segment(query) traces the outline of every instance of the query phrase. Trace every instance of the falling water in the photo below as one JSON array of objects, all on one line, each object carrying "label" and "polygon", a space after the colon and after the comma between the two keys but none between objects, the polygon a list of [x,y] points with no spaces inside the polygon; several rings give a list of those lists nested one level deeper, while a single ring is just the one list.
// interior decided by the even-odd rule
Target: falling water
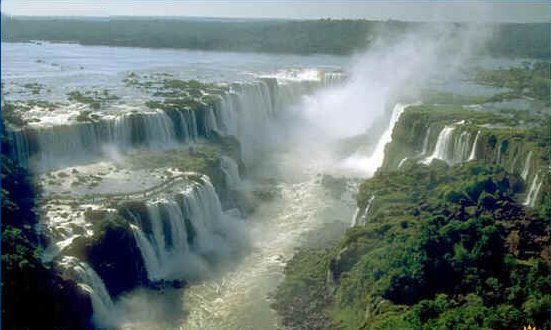
[{"label": "falling water", "polygon": [[352,227],[360,225],[365,225],[367,222],[367,217],[372,205],[375,198],[374,194],[368,201],[368,202],[363,211],[359,208],[357,208],[353,218],[352,225],[351,224]]},{"label": "falling water", "polygon": [[97,120],[50,126],[37,126],[11,131],[13,142],[12,154],[17,161],[25,166],[32,157],[42,170],[52,169],[58,166],[89,162],[103,156],[106,147],[122,152],[140,146],[157,149],[166,149],[175,147],[182,143],[187,143],[202,137],[208,138],[212,132],[236,137],[240,140],[244,160],[251,160],[256,149],[262,147],[262,142],[267,136],[267,129],[273,119],[279,115],[292,104],[298,102],[302,96],[322,86],[321,82],[298,81],[283,83],[273,78],[264,78],[252,83],[236,83],[232,85],[229,92],[219,97],[214,104],[195,109],[175,109],[133,112],[105,116]]},{"label": "falling water", "polygon": [[405,158],[401,159],[398,165],[398,168],[401,168],[403,165],[408,159],[408,157],[403,157]]},{"label": "falling water", "polygon": [[523,205],[531,207],[534,207],[541,188],[543,182],[539,179],[539,175],[537,174],[536,174],[533,179],[530,187],[526,196],[526,198],[523,204]]},{"label": "falling water", "polygon": [[476,159],[476,153],[478,141],[480,135],[480,131],[477,132],[477,133],[474,141],[472,147],[470,154],[468,158],[468,161],[471,161]]},{"label": "falling water", "polygon": [[209,273],[214,260],[231,256],[236,250],[238,244],[234,240],[240,241],[238,228],[242,225],[239,220],[224,214],[214,188],[206,176],[202,176],[201,183],[196,183],[172,197],[145,202],[147,213],[143,214],[135,210],[129,210],[129,218],[135,222],[131,227],[138,246],[141,252],[150,280],[156,281],[161,280],[184,279],[193,280],[202,278]]},{"label": "falling water", "polygon": [[388,143],[392,141],[392,132],[401,115],[407,106],[397,102],[393,109],[389,123],[385,131],[379,139],[375,148],[370,157],[367,157],[360,154],[358,152],[346,159],[343,163],[343,168],[354,170],[359,172],[366,176],[372,176],[383,163],[385,148]]},{"label": "falling water", "polygon": [[522,179],[525,181],[527,180],[529,172],[531,159],[532,155],[532,151],[529,151],[528,155],[525,162],[523,170],[521,174]]},{"label": "falling water", "polygon": [[425,164],[429,164],[435,159],[439,159],[448,162],[450,161],[449,154],[452,145],[453,133],[455,129],[455,125],[446,125],[439,134],[437,140],[436,146],[432,154],[424,160],[422,162]]},{"label": "falling water", "polygon": [[116,315],[113,302],[102,280],[90,266],[74,257],[64,256],[59,264],[66,274],[78,283],[81,288],[87,292],[90,296],[94,313],[93,317],[95,325],[111,327],[117,324]]},{"label": "falling water", "polygon": [[222,172],[224,173],[226,185],[231,189],[235,189],[239,186],[241,182],[241,178],[240,178],[238,165],[236,163],[232,158],[223,155],[220,159],[220,164]]},{"label": "falling water", "polygon": [[423,142],[423,146],[422,151],[420,155],[423,156],[425,156],[428,152],[428,144],[431,132],[431,127],[429,126],[428,128]]},{"label": "falling water", "polygon": [[460,163],[467,160],[469,155],[470,143],[471,134],[467,131],[463,131],[460,135],[455,141],[453,149],[453,163]]}]

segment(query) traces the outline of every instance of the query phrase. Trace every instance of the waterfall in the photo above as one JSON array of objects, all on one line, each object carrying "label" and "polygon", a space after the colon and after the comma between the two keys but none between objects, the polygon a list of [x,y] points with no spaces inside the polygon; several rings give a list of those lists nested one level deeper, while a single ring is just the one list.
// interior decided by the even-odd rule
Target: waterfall
[{"label": "waterfall", "polygon": [[427,154],[428,150],[428,144],[431,132],[431,127],[429,126],[426,133],[423,143],[423,147],[420,156],[424,156]]},{"label": "waterfall", "polygon": [[452,162],[455,163],[460,163],[467,160],[469,155],[470,143],[471,134],[467,131],[463,131],[460,135],[455,141],[453,149],[453,153]]},{"label": "waterfall", "polygon": [[355,213],[353,217],[351,227],[354,227],[360,225],[365,225],[367,222],[367,217],[372,205],[375,198],[374,194],[368,201],[368,202],[363,211],[359,208],[357,208]]},{"label": "waterfall", "polygon": [[470,154],[468,158],[468,161],[471,161],[476,159],[476,153],[478,141],[480,135],[480,131],[477,132],[477,133],[474,141],[472,147]]},{"label": "waterfall", "polygon": [[497,154],[496,157],[496,163],[499,164],[500,164],[501,160],[502,144],[503,143],[499,143],[497,147],[496,154]]},{"label": "waterfall", "polygon": [[438,159],[443,160],[450,163],[449,153],[452,146],[453,134],[455,129],[455,125],[446,125],[439,134],[437,140],[435,148],[433,152],[429,157],[425,158],[422,162],[427,165],[431,163],[434,159]]},{"label": "waterfall", "polygon": [[344,160],[343,165],[346,168],[357,170],[359,169],[362,172],[368,177],[372,176],[381,166],[383,164],[385,153],[385,146],[392,141],[392,132],[401,115],[407,106],[397,102],[393,109],[389,123],[381,137],[380,137],[376,146],[370,157],[363,156],[357,152],[350,157]]},{"label": "waterfall", "polygon": [[404,163],[408,160],[408,157],[403,158],[400,162],[399,161],[398,168],[401,168]]},{"label": "waterfall", "polygon": [[525,181],[527,180],[529,172],[531,159],[532,155],[532,151],[529,151],[529,152],[526,159],[523,170],[521,174],[522,179]]},{"label": "waterfall", "polygon": [[174,146],[176,142],[174,125],[169,116],[163,110],[159,110],[153,113],[146,113],[143,118],[145,133],[145,140],[147,145],[152,148],[161,148],[165,149],[170,146]]},{"label": "waterfall", "polygon": [[94,316],[93,314],[94,323],[99,326],[112,327],[116,326],[117,322],[117,317],[114,310],[114,304],[102,280],[92,268],[87,264],[78,260],[77,258],[69,256],[64,256],[59,264],[66,274],[71,278],[78,283],[78,285],[90,295]]},{"label": "waterfall", "polygon": [[542,180],[539,180],[539,176],[540,175],[536,174],[533,180],[526,196],[526,198],[523,204],[523,205],[531,207],[534,207],[542,185]]},{"label": "waterfall", "polygon": [[227,187],[231,189],[235,189],[239,186],[241,182],[241,178],[240,178],[238,166],[235,161],[231,158],[226,156],[221,156],[220,161],[221,170],[224,174]]},{"label": "waterfall", "polygon": [[10,131],[13,143],[11,154],[20,164],[27,165],[30,158],[43,170],[55,168],[61,164],[71,165],[93,161],[105,155],[105,148],[114,148],[119,152],[125,152],[140,145],[153,149],[177,147],[179,143],[188,143],[200,137],[209,137],[212,131],[227,136],[235,136],[241,142],[244,159],[251,159],[255,149],[262,147],[261,142],[267,134],[267,129],[274,118],[291,105],[297,103],[301,97],[322,86],[325,81],[279,81],[273,78],[262,78],[255,82],[231,84],[229,92],[213,98],[213,102],[194,109],[161,109],[136,112],[130,111],[114,114],[105,114],[100,118],[93,121],[81,122],[70,122],[61,125],[45,126],[31,125],[23,129]]},{"label": "waterfall", "polygon": [[214,188],[206,176],[202,176],[200,182],[194,182],[190,186],[171,197],[160,198],[152,201],[145,202],[146,214],[133,210],[129,210],[129,216],[134,223],[131,227],[145,264],[149,279],[153,281],[163,280],[184,279],[193,280],[201,278],[209,274],[211,266],[218,259],[223,260],[235,252],[235,244],[239,244],[241,240],[236,237],[240,223],[237,219],[224,214]]}]

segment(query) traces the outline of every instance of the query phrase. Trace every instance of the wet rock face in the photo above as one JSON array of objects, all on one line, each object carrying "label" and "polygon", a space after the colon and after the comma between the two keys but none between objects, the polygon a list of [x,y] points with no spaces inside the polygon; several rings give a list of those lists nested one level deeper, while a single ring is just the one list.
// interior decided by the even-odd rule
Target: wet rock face
[{"label": "wet rock face", "polygon": [[103,280],[110,294],[115,297],[124,292],[147,283],[147,276],[140,252],[137,247],[131,231],[127,225],[123,227],[108,227],[104,235],[97,245],[91,245],[87,250],[87,260]]},{"label": "wet rock face", "polygon": [[111,213],[94,212],[93,218],[94,224],[94,236],[90,239],[75,240],[76,245],[75,252],[82,260],[86,260],[103,280],[106,287],[111,296],[115,297],[136,287],[148,284],[146,270],[138,247],[137,246],[128,222],[119,215]]}]

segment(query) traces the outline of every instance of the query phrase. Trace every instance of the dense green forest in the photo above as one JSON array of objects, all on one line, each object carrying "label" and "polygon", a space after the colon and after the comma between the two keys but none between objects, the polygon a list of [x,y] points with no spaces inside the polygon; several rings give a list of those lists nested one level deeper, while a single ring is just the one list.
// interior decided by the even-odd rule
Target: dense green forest
[{"label": "dense green forest", "polygon": [[415,164],[401,172],[379,173],[361,186],[358,199],[365,203],[374,193],[380,205],[370,216],[367,225],[351,228],[336,246],[322,249],[300,251],[286,267],[286,279],[277,292],[274,306],[283,317],[284,323],[294,329],[517,329],[528,324],[537,324],[542,330],[549,327],[549,223],[534,212],[527,211],[515,201],[514,196],[520,186],[520,177],[508,173],[501,168],[474,162],[450,167],[443,162],[436,162],[430,166]]},{"label": "dense green forest", "polygon": [[[118,18],[110,19],[42,18],[6,17],[2,18],[2,41],[17,42],[24,42],[32,40],[43,40],[57,42],[72,42],[88,45],[126,46],[160,48],[179,48],[209,50],[308,54],[316,53],[331,54],[348,54],[368,46],[375,37],[383,34],[395,36],[408,31],[429,27],[429,23],[420,23],[392,21],[342,20],[321,19],[305,21],[283,20],[204,20],[156,18]],[[488,50],[492,55],[507,56],[548,58],[550,50],[550,25],[546,23],[539,24],[497,24],[494,35],[488,44]],[[448,26],[459,27],[459,23]]]}]

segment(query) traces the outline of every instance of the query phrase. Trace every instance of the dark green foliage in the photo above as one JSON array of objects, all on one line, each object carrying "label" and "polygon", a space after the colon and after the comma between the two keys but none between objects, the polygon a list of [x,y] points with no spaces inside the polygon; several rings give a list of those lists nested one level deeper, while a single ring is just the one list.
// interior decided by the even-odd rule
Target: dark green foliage
[{"label": "dark green foliage", "polygon": [[[549,223],[515,203],[515,177],[502,169],[474,162],[450,167],[437,162],[431,166],[413,165],[405,172],[380,173],[361,185],[358,206],[365,206],[372,195],[376,196],[366,225],[350,229],[336,249],[298,254],[298,259],[287,267],[286,280],[278,291],[276,307],[288,325],[300,328],[305,314],[329,317],[329,323],[344,329],[513,329],[530,323],[542,328],[549,327],[549,245]],[[313,308],[310,301],[297,301],[295,294],[306,298],[317,292],[332,293],[323,297],[324,304]],[[324,273],[320,260],[325,260],[325,276],[312,276]]]}]

